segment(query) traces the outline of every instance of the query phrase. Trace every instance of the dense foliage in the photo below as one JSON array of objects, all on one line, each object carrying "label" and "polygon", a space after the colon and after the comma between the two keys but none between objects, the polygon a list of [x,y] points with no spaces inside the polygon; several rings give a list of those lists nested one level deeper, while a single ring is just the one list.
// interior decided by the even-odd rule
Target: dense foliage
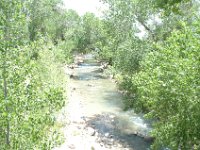
[{"label": "dense foliage", "polygon": [[62,30],[61,24],[57,24],[57,26],[48,26],[53,23],[54,14],[62,18],[63,14],[54,9],[59,6],[60,2],[56,0],[50,1],[37,1],[33,0],[29,1],[13,0],[9,1],[3,0],[0,3],[0,90],[0,149],[5,150],[12,149],[50,149],[60,142],[61,138],[59,131],[56,127],[55,118],[55,112],[62,108],[65,104],[66,96],[66,82],[63,70],[61,67],[61,63],[69,61],[70,57],[69,54],[71,49],[65,49],[61,48],[65,45],[61,42],[57,46],[51,43],[53,42],[62,40],[62,33],[57,31]]},{"label": "dense foliage", "polygon": [[200,136],[198,131],[199,129],[199,111],[200,107],[199,103],[200,94],[199,81],[200,75],[199,68],[200,66],[199,35],[194,33],[198,32],[196,27],[192,30],[188,27],[184,27],[183,30],[174,32],[163,44],[156,46],[157,50],[148,54],[145,59],[141,63],[141,70],[133,79],[133,83],[135,83],[137,87],[138,100],[137,104],[149,110],[148,116],[159,119],[159,120],[155,125],[153,135],[157,137],[157,144],[168,146],[174,149],[192,149],[193,146],[197,146],[196,149],[199,149],[199,138]]},{"label": "dense foliage", "polygon": [[200,84],[199,80],[200,74],[199,69],[200,63],[199,30],[200,32],[199,7],[199,2],[194,0],[182,0],[172,1],[152,0],[148,1],[130,0],[125,1],[119,0],[102,0],[109,5],[109,10],[106,11],[103,22],[103,33],[105,38],[101,45],[103,45],[100,52],[100,56],[107,60],[112,59],[112,69],[119,84],[119,88],[126,94],[125,103],[127,108],[134,108],[136,111],[145,113],[147,117],[156,120],[152,134],[156,140],[152,148],[159,149],[162,147],[168,147],[172,149],[200,149],[199,143],[200,139],[199,130],[200,123],[199,119],[200,97]]},{"label": "dense foliage", "polygon": [[61,0],[31,0],[27,1],[17,0],[0,0],[0,7],[0,89],[0,149],[51,149],[59,141],[58,134],[55,129],[55,122],[54,113],[64,105],[65,101],[65,78],[62,70],[60,66],[65,63],[72,61],[72,56],[74,52],[79,52],[83,53],[95,51],[100,59],[109,63],[110,69],[114,76],[118,81],[119,87],[126,95],[125,103],[127,108],[134,108],[136,111],[145,113],[148,118],[156,119],[152,133],[156,140],[152,148],[159,149],[162,147],[168,147],[172,149],[200,149],[200,136],[199,132],[200,122],[199,118],[200,100],[200,34],[199,1],[195,0],[149,0],[148,2],[144,0],[101,0],[109,6],[103,17],[99,18],[90,12],[80,17],[74,10],[65,10]]}]

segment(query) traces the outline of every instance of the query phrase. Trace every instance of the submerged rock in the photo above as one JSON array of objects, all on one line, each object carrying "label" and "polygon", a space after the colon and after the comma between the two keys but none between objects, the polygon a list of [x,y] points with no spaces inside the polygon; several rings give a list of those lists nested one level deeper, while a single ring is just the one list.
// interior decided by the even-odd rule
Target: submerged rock
[{"label": "submerged rock", "polygon": [[155,138],[153,137],[147,136],[145,136],[143,137],[146,142],[154,142]]}]

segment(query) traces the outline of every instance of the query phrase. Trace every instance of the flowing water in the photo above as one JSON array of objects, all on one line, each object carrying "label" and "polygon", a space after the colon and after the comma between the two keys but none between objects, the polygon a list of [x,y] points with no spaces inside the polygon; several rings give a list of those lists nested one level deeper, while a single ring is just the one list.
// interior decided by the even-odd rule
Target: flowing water
[{"label": "flowing water", "polygon": [[150,141],[146,141],[141,137],[134,134],[137,132],[143,135],[148,135],[151,129],[149,121],[145,120],[142,114],[136,114],[133,110],[125,111],[122,109],[124,108],[123,103],[123,97],[118,91],[115,83],[111,80],[105,77],[99,68],[99,64],[92,60],[92,55],[85,55],[84,63],[80,64],[77,68],[73,69],[73,77],[71,81],[74,87],[73,88],[78,92],[82,99],[81,103],[82,107],[82,116],[87,118],[88,126],[90,125],[103,135],[108,134],[112,134],[112,138],[121,142],[131,149],[136,150],[144,150],[149,149],[151,143]]}]

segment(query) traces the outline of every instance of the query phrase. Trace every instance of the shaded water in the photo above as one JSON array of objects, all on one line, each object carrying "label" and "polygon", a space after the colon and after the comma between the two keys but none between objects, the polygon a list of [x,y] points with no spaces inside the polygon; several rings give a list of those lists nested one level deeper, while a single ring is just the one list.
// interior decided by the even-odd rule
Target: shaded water
[{"label": "shaded water", "polygon": [[121,94],[117,90],[116,84],[109,79],[107,79],[99,69],[99,64],[94,61],[93,60],[91,55],[86,55],[84,62],[74,69],[74,76],[71,82],[73,82],[74,88],[78,91],[82,98],[83,112],[84,112],[83,116],[89,118],[88,125],[90,125],[97,129],[100,133],[104,134],[109,133],[113,135],[116,139],[126,144],[130,148],[137,150],[144,150],[149,149],[151,143],[138,136],[134,135],[137,131],[143,135],[148,135],[151,129],[150,124],[147,120],[144,119],[142,114],[135,114],[133,110],[123,111],[124,106],[123,105],[123,98]]}]

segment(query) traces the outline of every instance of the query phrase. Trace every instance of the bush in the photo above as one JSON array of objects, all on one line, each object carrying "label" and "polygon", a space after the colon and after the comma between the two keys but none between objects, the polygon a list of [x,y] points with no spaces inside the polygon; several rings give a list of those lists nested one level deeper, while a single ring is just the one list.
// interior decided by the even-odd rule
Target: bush
[{"label": "bush", "polygon": [[155,124],[155,128],[152,133],[156,138],[156,142],[154,146],[168,146],[172,149],[192,149],[192,147],[199,146],[200,136],[199,132],[200,130],[200,118],[199,120],[200,112],[200,75],[200,38],[199,34],[195,34],[200,30],[199,26],[195,27],[187,27],[183,24],[183,31],[175,31],[167,41],[161,45],[156,46],[157,51],[152,52],[148,54],[144,61],[142,61],[141,66],[142,70],[133,79],[133,83],[135,83],[137,87],[138,103],[139,106],[144,107],[150,111],[147,116],[153,118],[160,120]]},{"label": "bush", "polygon": [[[59,133],[55,127],[55,120],[54,113],[64,105],[65,101],[65,90],[66,80],[64,80],[64,74],[60,64],[56,60],[54,56],[52,51],[48,49],[49,45],[45,45],[42,41],[38,41],[31,44],[31,45],[9,49],[7,51],[7,57],[2,55],[1,62],[0,62],[2,67],[6,66],[5,71],[1,70],[0,69],[0,73],[4,75],[7,83],[6,87],[7,89],[7,97],[5,98],[4,92],[0,91],[0,118],[1,116],[0,125],[0,149],[50,149],[57,144],[56,143],[60,141],[61,137],[58,138]],[[0,85],[1,89],[5,88],[4,84],[4,80],[0,77]],[[10,143],[9,146],[5,142],[8,135]],[[31,57],[37,52],[37,58]]]}]

